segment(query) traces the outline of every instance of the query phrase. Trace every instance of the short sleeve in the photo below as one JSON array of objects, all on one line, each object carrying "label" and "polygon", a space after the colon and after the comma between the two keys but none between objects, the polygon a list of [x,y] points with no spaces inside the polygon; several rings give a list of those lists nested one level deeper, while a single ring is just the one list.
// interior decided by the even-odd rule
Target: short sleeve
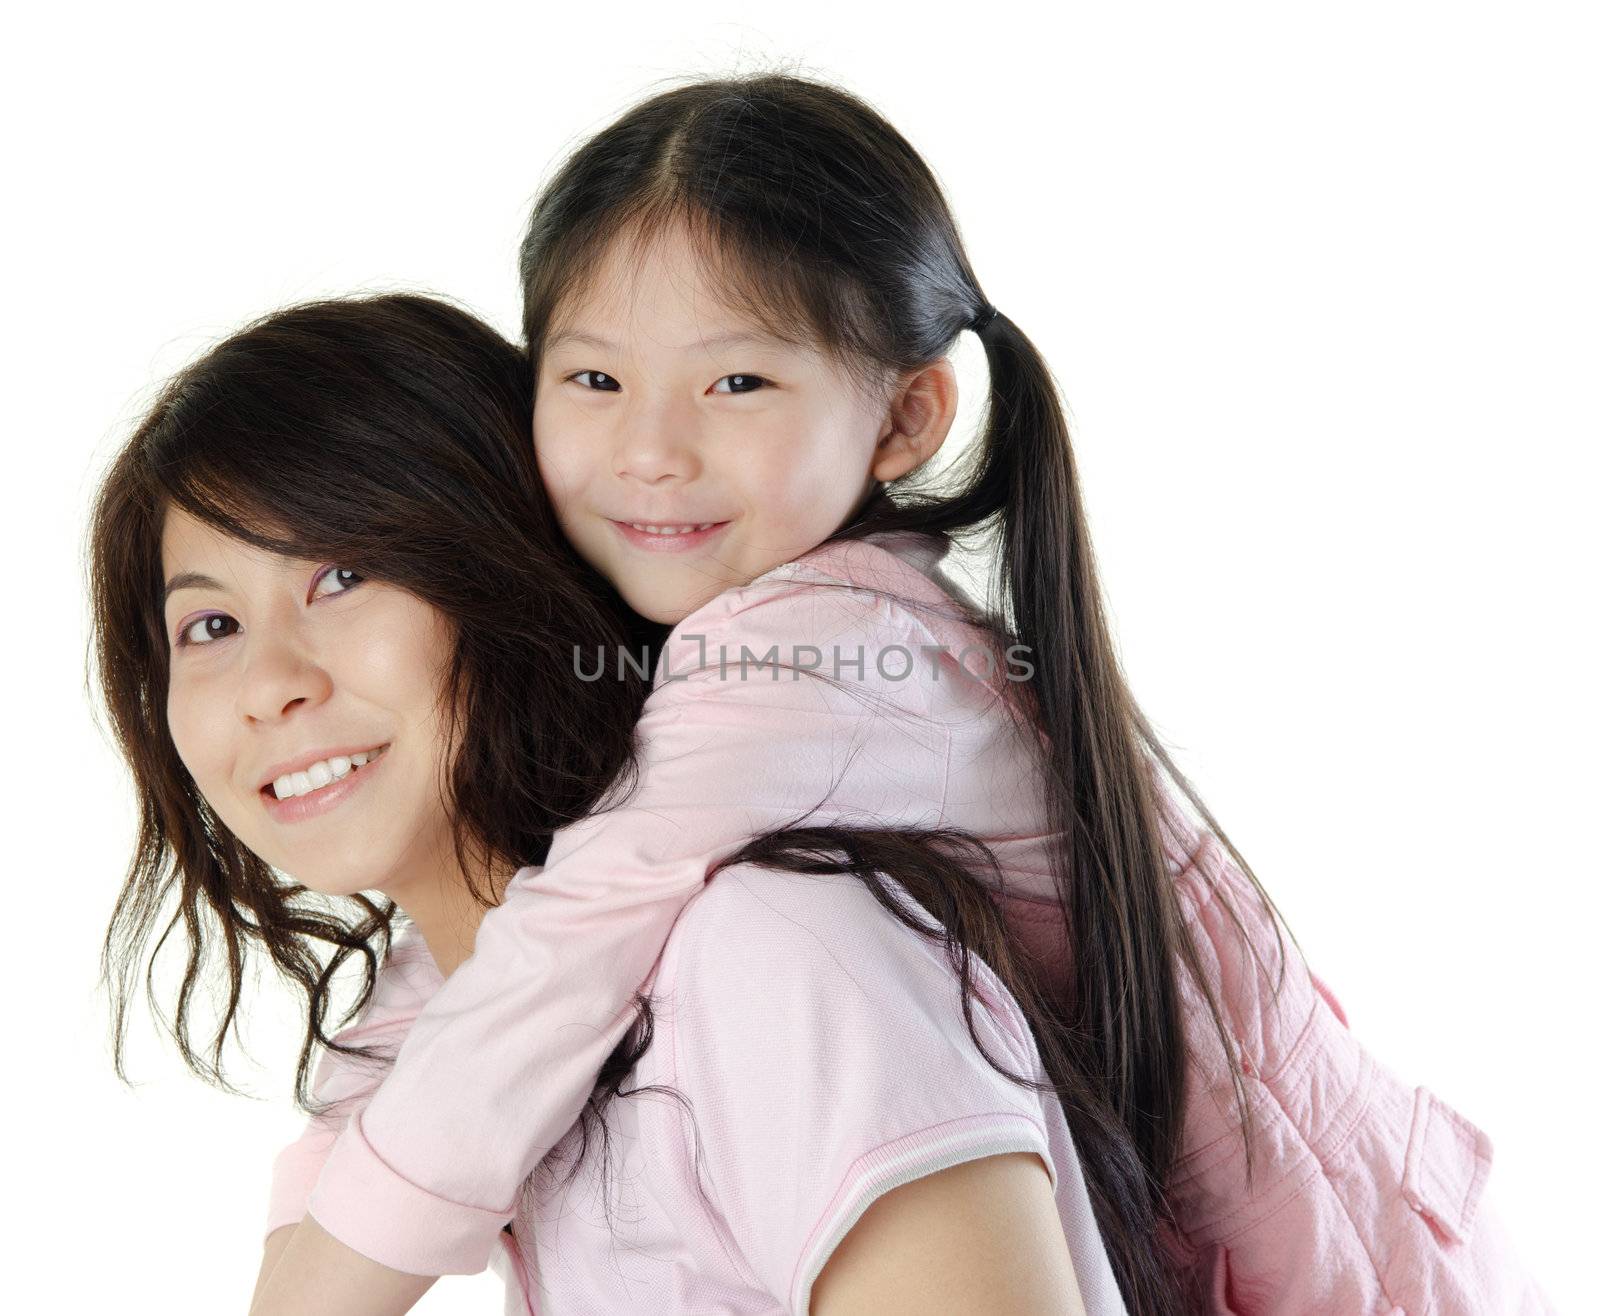
[{"label": "short sleeve", "polygon": [[276,1154],[271,1169],[265,1236],[285,1225],[297,1224],[306,1214],[307,1202],[334,1143],[350,1116],[364,1106],[388,1067],[383,1055],[393,1057],[418,1012],[442,979],[419,938],[410,929],[399,938],[380,973],[372,995],[360,1017],[333,1035],[342,1044],[376,1048],[381,1055],[372,1062],[323,1048],[314,1072],[311,1093],[317,1101],[332,1103],[330,1109],[307,1118],[299,1137]]},{"label": "short sleeve", "polygon": [[[676,1073],[694,1113],[685,1117],[690,1165],[699,1151],[702,1185],[748,1265],[751,1280],[798,1312],[806,1310],[811,1284],[843,1237],[877,1197],[902,1184],[969,1160],[1016,1151],[1036,1152],[1057,1181],[1042,1097],[1002,1075],[979,1053],[962,1015],[959,980],[941,945],[900,924],[854,876],[816,877],[738,866],[719,874],[685,916],[670,979]],[[1012,1073],[1037,1080],[1042,1074],[1021,1012],[987,966],[973,956],[973,1023],[989,1054]],[[918,904],[907,903],[924,923],[931,921]]]}]

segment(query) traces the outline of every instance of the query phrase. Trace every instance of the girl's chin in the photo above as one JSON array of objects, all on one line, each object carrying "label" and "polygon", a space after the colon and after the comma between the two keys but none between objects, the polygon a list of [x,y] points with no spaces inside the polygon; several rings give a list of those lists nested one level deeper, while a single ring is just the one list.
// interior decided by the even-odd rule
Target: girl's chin
[{"label": "girl's chin", "polygon": [[624,601],[635,613],[652,622],[674,626],[727,590],[750,582],[733,578],[724,582],[708,581],[701,575],[692,585],[678,588],[639,588],[640,582],[634,582],[634,588],[622,590]]}]

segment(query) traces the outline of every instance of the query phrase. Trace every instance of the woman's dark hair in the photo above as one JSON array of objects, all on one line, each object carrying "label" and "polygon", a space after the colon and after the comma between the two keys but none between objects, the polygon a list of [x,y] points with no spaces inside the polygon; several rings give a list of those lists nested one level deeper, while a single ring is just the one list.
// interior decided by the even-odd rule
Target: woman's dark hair
[{"label": "woman's dark hair", "polygon": [[[337,563],[414,593],[450,619],[455,644],[444,690],[451,731],[450,805],[458,858],[470,884],[479,872],[543,862],[554,830],[627,795],[637,773],[635,724],[647,692],[646,664],[669,629],[640,619],[565,543],[536,473],[530,439],[532,376],[525,356],[473,317],[433,298],[392,295],[304,304],[266,317],[222,342],[168,384],[109,469],[93,505],[89,551],[93,671],[140,804],[134,855],[102,948],[102,978],[112,985],[116,1071],[123,1079],[126,1025],[139,974],[159,1019],[154,963],[169,936],[181,927],[188,960],[168,1029],[190,1069],[228,1091],[221,1053],[241,1007],[246,969],[257,952],[306,994],[308,1020],[295,1080],[296,1101],[309,1112],[330,1108],[310,1091],[318,1046],[382,1067],[393,1061],[393,1046],[340,1042],[326,1027],[336,973],[354,958],[364,973],[346,1021],[365,1009],[393,945],[397,906],[361,895],[333,901],[276,872],[245,847],[213,812],[179,760],[165,720],[169,646],[162,611],[161,541],[164,518],[175,507],[245,543],[281,554]],[[791,872],[856,874],[903,921],[946,942],[966,987],[970,943],[1032,1009],[1026,970],[1009,962],[994,905],[969,868],[993,863],[979,841],[964,834],[807,829],[803,820],[757,838],[717,867],[748,861]],[[596,1123],[610,1148],[604,1111],[611,1098],[672,1089],[621,1087],[653,1040],[651,998],[638,996],[638,1018],[608,1059],[584,1108],[572,1175],[583,1162]],[[226,1003],[209,1040],[197,1045],[189,1016],[194,993],[216,967]],[[602,680],[578,679],[573,655],[623,645],[636,657]],[[882,876],[894,877],[936,917],[927,927],[885,893]],[[523,1189],[531,1193],[555,1163],[539,1165]],[[496,894],[471,887],[485,907]]]},{"label": "woman's dark hair", "polygon": [[[1155,735],[1123,676],[1105,614],[1065,418],[1050,370],[1027,334],[1003,313],[981,320],[989,305],[933,172],[905,139],[863,100],[828,84],[776,72],[675,84],[643,101],[573,150],[536,201],[520,255],[526,344],[535,373],[556,318],[588,286],[619,239],[641,244],[681,224],[728,304],[779,337],[816,343],[867,390],[885,398],[900,375],[935,363],[976,320],[989,366],[990,391],[983,435],[941,491],[920,471],[881,487],[834,539],[905,530],[945,532],[958,544],[997,546],[997,595],[980,611],[1003,645],[1023,645],[1035,670],[1015,702],[1038,727],[1051,830],[1061,838],[1055,860],[1056,895],[1073,943],[1063,994],[1034,1002],[1029,1016],[1048,1071],[1073,1126],[1098,1222],[1129,1309],[1143,1314],[1181,1311],[1185,1298],[1158,1241],[1171,1216],[1166,1185],[1180,1149],[1187,1051],[1179,976],[1193,975],[1227,1055],[1249,1154],[1249,1120],[1235,1047],[1181,911],[1161,845],[1159,763],[1223,844],[1281,927],[1267,893]],[[818,853],[854,855],[852,871],[918,869],[941,920],[983,903],[967,888],[940,896],[940,885],[958,878],[903,837],[887,842],[831,832],[809,836]],[[1014,958],[1014,934],[975,916],[962,921],[966,946],[995,966]],[[804,861],[757,844],[746,854],[782,868]],[[1213,895],[1249,937],[1221,889]]]},{"label": "woman's dark hair", "polygon": [[[307,1110],[316,1042],[367,1057],[370,1052],[333,1043],[325,1026],[335,974],[357,956],[365,974],[349,1019],[366,1005],[391,943],[397,907],[387,899],[322,897],[269,868],[218,820],[179,759],[166,723],[169,641],[163,624],[162,530],[166,513],[178,508],[233,538],[278,554],[334,562],[405,590],[438,609],[453,629],[453,652],[444,686],[452,759],[448,798],[458,859],[480,904],[495,902],[476,876],[543,861],[553,831],[582,816],[633,769],[633,732],[648,680],[624,663],[615,679],[583,681],[574,674],[574,647],[636,645],[649,633],[563,539],[535,468],[531,443],[532,382],[524,354],[476,318],[444,302],[408,294],[303,304],[265,317],[214,347],[167,385],[106,473],[92,509],[88,551],[93,668],[116,742],[130,769],[139,809],[134,854],[101,950],[102,981],[112,984],[115,1070],[123,1078],[128,1009],[148,951],[145,988],[158,1017],[156,957],[181,925],[188,957],[173,1016],[162,1020],[191,1070],[226,1090],[221,1051],[239,1010],[246,968],[256,951],[306,995],[309,1018],[294,1089]],[[220,961],[224,1003],[210,1039],[196,1041],[189,1010],[214,954]]]}]

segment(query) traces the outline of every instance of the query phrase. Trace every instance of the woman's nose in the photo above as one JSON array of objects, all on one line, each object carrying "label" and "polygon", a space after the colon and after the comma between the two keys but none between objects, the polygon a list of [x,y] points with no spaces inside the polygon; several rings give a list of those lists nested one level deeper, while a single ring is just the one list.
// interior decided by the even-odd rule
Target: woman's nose
[{"label": "woman's nose", "polygon": [[287,716],[298,707],[313,706],[327,700],[332,688],[331,678],[325,667],[317,661],[292,637],[260,637],[259,632],[249,638],[255,642],[249,647],[238,691],[238,708],[241,719],[248,722],[272,722]]}]

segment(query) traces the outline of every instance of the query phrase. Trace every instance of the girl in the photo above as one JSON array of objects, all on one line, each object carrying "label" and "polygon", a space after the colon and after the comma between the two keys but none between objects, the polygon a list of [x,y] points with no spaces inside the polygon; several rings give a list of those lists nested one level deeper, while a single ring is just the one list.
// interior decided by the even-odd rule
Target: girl
[{"label": "girl", "polygon": [[[811,818],[970,830],[995,848],[1010,927],[1046,986],[1060,1064],[1050,1072],[1074,1121],[1091,1197],[1124,1298],[1135,1311],[1178,1310],[1183,1287],[1240,1310],[1532,1309],[1535,1299],[1480,1202],[1490,1146],[1480,1132],[1433,1096],[1384,1074],[1347,1035],[1335,1000],[1285,948],[1265,892],[1152,733],[1121,677],[1104,618],[1065,423],[1047,368],[1024,333],[985,298],[931,172],[900,135],[853,96],[797,78],[762,76],[694,84],[652,97],[578,149],[537,202],[522,254],[527,342],[538,382],[533,444],[566,536],[640,614],[675,627],[639,727],[643,757],[638,792],[557,836],[543,871],[520,873],[479,931],[474,955],[420,1012],[390,1074],[339,1136],[259,1312],[303,1311],[329,1277],[361,1275],[360,1257],[415,1274],[478,1270],[512,1208],[513,1187],[571,1125],[677,915],[713,866],[760,826]],[[991,378],[987,429],[947,497],[916,481],[950,427],[956,396],[946,351],[964,328],[982,338]],[[994,607],[964,607],[935,572],[942,536],[995,534],[1000,592]],[[808,679],[729,679],[728,664],[748,651]],[[1192,830],[1159,778],[1163,768],[1210,829]]]},{"label": "girl", "polygon": [[[304,1103],[313,1043],[325,1043],[307,1135],[279,1160],[265,1279],[344,1115],[361,1102],[421,1000],[470,953],[475,928],[516,867],[543,859],[554,828],[598,804],[603,787],[629,769],[643,679],[601,684],[574,676],[571,650],[626,640],[614,594],[565,551],[527,449],[532,379],[519,352],[465,314],[423,298],[393,296],[299,307],[265,319],[213,350],[168,389],[107,475],[93,518],[92,566],[100,679],[143,803],[140,845],[106,942],[106,970],[116,983],[118,1072],[127,1003],[168,895],[176,894],[190,954],[173,1033],[191,1066],[221,1084],[220,1047],[242,1001],[245,961],[256,946],[307,993],[308,1027],[296,1085]],[[530,1312],[533,1288],[557,1310],[765,1311],[805,1293],[825,1261],[818,1311],[871,1303],[885,1258],[905,1264],[908,1227],[951,1233],[954,1210],[980,1213],[966,1248],[918,1258],[920,1282],[1098,1313],[1123,1313],[1064,1120],[1024,1016],[1040,1008],[1023,976],[1012,994],[1000,920],[953,856],[983,860],[956,839],[808,830],[759,837],[702,900],[675,925],[656,985],[672,997],[654,1041],[649,1000],[586,1105],[581,1145],[567,1144],[526,1190],[494,1253],[513,1311]],[[620,1102],[619,1130],[637,1151],[624,1184],[670,1209],[613,1225],[605,1190],[610,1161],[586,1157],[590,1122],[629,1073],[686,1106]],[[205,1057],[192,1045],[187,1003],[218,940],[227,964],[227,1007]],[[359,1020],[329,1040],[324,1029],[335,973],[352,957],[364,966]],[[904,890],[936,907],[965,891],[971,904],[947,962]],[[836,1167],[838,1178],[771,1173],[777,1149]],[[747,980],[781,962],[788,988],[752,996]],[[938,1072],[928,1092],[902,1092],[903,1074]],[[857,870],[860,884],[793,876]],[[968,955],[967,942],[993,956],[1000,975]],[[871,1047],[837,1051],[835,1028]],[[634,1273],[620,1274],[617,1253],[640,1253]],[[596,1185],[608,1218],[588,1219]],[[844,843],[854,868],[826,859]],[[969,980],[985,1008],[970,1011]]]}]

